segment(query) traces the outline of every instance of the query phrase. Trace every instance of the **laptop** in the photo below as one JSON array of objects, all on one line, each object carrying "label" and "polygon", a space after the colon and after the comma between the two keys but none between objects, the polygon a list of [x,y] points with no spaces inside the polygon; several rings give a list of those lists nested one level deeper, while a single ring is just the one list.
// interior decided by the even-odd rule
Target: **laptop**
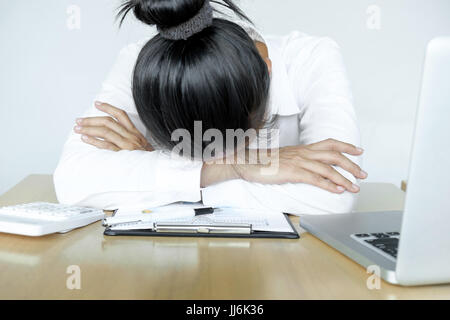
[{"label": "laptop", "polygon": [[413,146],[409,171],[408,186],[403,212],[377,212],[306,216],[301,216],[300,225],[310,233],[366,268],[370,266],[378,266],[383,279],[389,283],[407,286],[446,283],[450,283],[450,37],[439,37],[431,41],[427,47]]}]

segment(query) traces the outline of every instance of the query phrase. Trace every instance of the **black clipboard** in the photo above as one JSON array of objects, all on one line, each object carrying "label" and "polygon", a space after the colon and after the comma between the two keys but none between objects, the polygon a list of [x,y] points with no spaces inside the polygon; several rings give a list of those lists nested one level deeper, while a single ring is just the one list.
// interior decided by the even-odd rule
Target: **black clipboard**
[{"label": "black clipboard", "polygon": [[138,236],[161,237],[194,237],[217,238],[269,238],[292,239],[299,239],[300,237],[298,233],[289,218],[287,214],[284,215],[293,231],[291,232],[276,232],[258,231],[254,231],[250,234],[206,234],[184,233],[162,233],[147,229],[141,230],[111,230],[110,228],[106,228],[103,235],[110,236]]}]

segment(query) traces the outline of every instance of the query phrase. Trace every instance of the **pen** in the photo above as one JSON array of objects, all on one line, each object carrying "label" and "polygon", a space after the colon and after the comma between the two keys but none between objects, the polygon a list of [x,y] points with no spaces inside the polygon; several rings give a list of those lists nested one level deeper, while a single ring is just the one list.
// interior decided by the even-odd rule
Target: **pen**
[{"label": "pen", "polygon": [[[201,215],[210,214],[214,214],[212,213],[217,212],[221,210],[219,208],[207,207],[201,208],[193,209],[194,211],[196,216]],[[162,210],[154,209],[145,209],[141,211],[141,213],[146,214],[156,213],[160,213],[161,211]],[[192,209],[188,209],[185,211],[191,212]]]}]

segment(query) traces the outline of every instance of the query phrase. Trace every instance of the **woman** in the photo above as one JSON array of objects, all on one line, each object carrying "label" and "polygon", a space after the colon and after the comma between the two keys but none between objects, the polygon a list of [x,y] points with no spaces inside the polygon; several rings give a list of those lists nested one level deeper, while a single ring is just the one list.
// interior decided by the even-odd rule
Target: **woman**
[{"label": "woman", "polygon": [[[159,34],[152,38],[129,46],[122,50],[93,107],[78,122],[67,142],[54,176],[55,186],[59,201],[108,208],[128,206],[134,203],[151,207],[182,201],[196,202],[201,200],[208,206],[262,207],[292,213],[346,212],[351,210],[358,192],[357,179],[365,179],[368,175],[358,166],[363,150],[359,148],[359,135],[349,87],[338,46],[331,39],[310,37],[296,31],[285,37],[264,39],[253,27],[246,16],[231,1],[183,0],[129,0],[124,3],[119,13],[123,20],[131,10],[141,22],[157,26]],[[194,136],[199,120],[203,134],[213,128],[224,134],[229,129],[255,129],[258,133],[269,123],[277,129],[279,146],[272,148],[271,163],[238,163],[232,151],[243,147],[235,143],[217,154],[213,162],[191,156],[175,157],[167,153],[179,143],[172,139],[174,131],[181,129]],[[234,12],[240,20],[214,19],[211,2],[224,6]],[[247,143],[248,154],[257,155],[262,151]],[[278,168],[272,174],[261,173],[268,165]],[[203,152],[208,146],[203,142],[191,144]]]}]

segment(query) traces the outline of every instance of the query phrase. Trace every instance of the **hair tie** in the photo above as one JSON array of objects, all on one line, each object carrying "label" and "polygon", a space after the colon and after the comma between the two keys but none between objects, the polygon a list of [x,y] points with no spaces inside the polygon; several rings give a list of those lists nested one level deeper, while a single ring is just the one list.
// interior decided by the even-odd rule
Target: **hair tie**
[{"label": "hair tie", "polygon": [[206,0],[203,6],[197,14],[190,19],[184,22],[179,25],[167,28],[160,27],[158,26],[157,28],[161,36],[166,39],[173,40],[186,40],[192,36],[200,32],[206,28],[212,25],[213,21],[213,9],[210,4],[209,0]]}]

